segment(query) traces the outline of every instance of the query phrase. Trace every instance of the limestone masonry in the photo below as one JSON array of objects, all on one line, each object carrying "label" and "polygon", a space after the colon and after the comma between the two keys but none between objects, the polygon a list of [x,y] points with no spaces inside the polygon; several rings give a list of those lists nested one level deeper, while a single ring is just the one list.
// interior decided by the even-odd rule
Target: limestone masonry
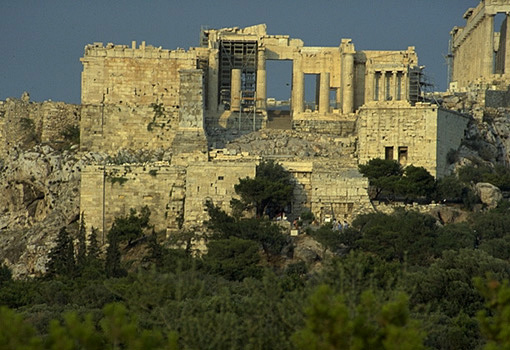
[{"label": "limestone masonry", "polygon": [[[115,216],[127,213],[130,207],[150,206],[156,230],[166,230],[168,234],[182,227],[199,227],[208,218],[203,206],[208,199],[229,211],[229,201],[235,196],[234,187],[240,178],[254,176],[257,163],[262,159],[275,159],[291,172],[295,181],[295,198],[289,211],[289,217],[296,217],[307,208],[322,220],[329,216],[350,219],[355,215],[373,209],[367,194],[368,182],[357,171],[358,164],[377,157],[397,160],[404,165],[423,166],[436,177],[448,174],[447,152],[458,148],[469,120],[466,116],[423,101],[422,72],[414,46],[397,51],[357,51],[351,39],[342,39],[338,47],[306,47],[301,40],[282,35],[268,35],[264,24],[250,27],[202,30],[200,46],[186,50],[167,50],[133,42],[131,46],[96,43],[86,46],[82,63],[81,150],[115,154],[121,150],[162,152],[170,156],[158,163],[130,164],[97,164],[85,168],[82,175],[80,206],[88,224],[103,233],[108,230]],[[286,109],[268,105],[266,63],[270,60],[292,61],[291,98]],[[305,102],[305,75],[313,75],[316,81],[316,94],[314,103]]]},{"label": "limestone masonry", "polygon": [[[351,39],[340,39],[336,47],[308,47],[300,40],[284,35],[268,35],[264,24],[243,28],[201,29],[198,48],[170,50],[134,42],[130,46],[98,43],[87,45],[82,58],[81,105],[73,105],[60,102],[31,102],[27,93],[20,98],[0,101],[0,179],[5,200],[0,206],[0,230],[16,227],[31,228],[11,242],[9,237],[0,242],[5,261],[14,263],[16,275],[36,275],[43,270],[58,227],[80,220],[78,213],[84,213],[88,229],[97,228],[102,244],[115,218],[147,205],[152,213],[151,220],[157,231],[169,235],[181,229],[200,231],[208,217],[204,204],[210,200],[228,212],[239,178],[255,177],[257,163],[273,159],[289,171],[294,181],[294,198],[286,214],[291,221],[309,209],[321,223],[333,218],[350,221],[357,215],[375,210],[386,211],[384,204],[369,200],[368,181],[358,171],[358,166],[374,158],[393,159],[404,165],[424,166],[434,177],[444,177],[473,154],[488,162],[510,165],[510,113],[510,31],[510,0],[482,0],[478,6],[465,12],[466,26],[452,29],[449,56],[449,88],[447,92],[427,93],[424,73],[414,46],[395,51],[357,50]],[[267,61],[283,60],[292,65],[289,101],[277,101],[267,94]],[[309,100],[310,82],[315,83],[315,96]],[[80,153],[74,144],[80,138]]]},{"label": "limestone masonry", "polygon": [[[506,0],[484,0],[475,8],[469,8],[463,16],[466,21],[465,27],[454,27],[451,32],[449,61],[450,65],[449,80],[451,91],[463,91],[471,84],[494,85],[502,82],[507,84],[510,80],[510,46],[508,41],[510,37],[510,24],[508,20],[510,12],[510,2]],[[499,14],[504,18],[499,29],[499,32],[495,31],[495,19]]]}]

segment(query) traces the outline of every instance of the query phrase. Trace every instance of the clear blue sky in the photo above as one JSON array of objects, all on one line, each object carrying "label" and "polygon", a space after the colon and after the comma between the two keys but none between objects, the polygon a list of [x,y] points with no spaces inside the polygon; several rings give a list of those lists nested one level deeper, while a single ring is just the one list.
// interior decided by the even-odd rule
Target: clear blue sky
[{"label": "clear blue sky", "polygon": [[[266,22],[268,34],[286,34],[303,40],[306,46],[338,46],[342,38],[352,38],[357,50],[399,50],[415,45],[421,65],[426,65],[426,72],[439,90],[446,90],[446,65],[443,57],[447,52],[449,33],[453,26],[465,24],[462,16],[466,9],[477,5],[479,0],[275,0],[215,0],[189,0],[185,1],[161,0],[89,0],[85,1],[69,0],[0,0],[0,101],[10,97],[20,97],[23,91],[28,91],[34,101],[50,100],[80,103],[80,76],[82,68],[79,58],[83,55],[83,48],[88,43],[99,42],[131,45],[132,40],[170,49],[198,46],[199,34],[202,25],[214,28],[238,26],[242,27]],[[268,96],[285,94],[285,79],[269,86]],[[268,81],[272,70],[290,70],[277,64],[268,67]]]}]

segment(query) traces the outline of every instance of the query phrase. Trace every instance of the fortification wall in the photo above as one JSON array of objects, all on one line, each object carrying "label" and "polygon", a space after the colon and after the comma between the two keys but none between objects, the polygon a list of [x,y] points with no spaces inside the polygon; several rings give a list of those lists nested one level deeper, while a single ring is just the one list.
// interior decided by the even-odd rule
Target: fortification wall
[{"label": "fortification wall", "polygon": [[461,142],[465,135],[465,131],[469,121],[469,117],[455,112],[439,108],[437,116],[437,142],[436,146],[437,152],[437,165],[436,176],[439,178],[447,175],[451,172],[449,168],[450,165],[447,159],[448,152],[452,150],[457,150]]},{"label": "fortification wall", "polygon": [[438,109],[436,105],[418,104],[414,107],[395,104],[381,104],[360,108],[358,123],[359,151],[359,162],[363,164],[373,158],[392,159],[399,160],[401,164],[406,165],[423,166],[435,177],[437,170],[436,148],[437,144],[437,121]]},{"label": "fortification wall", "polygon": [[373,211],[368,194],[368,180],[360,175],[357,169],[349,168],[343,168],[337,169],[329,167],[321,170],[320,166],[316,165],[310,175],[312,191],[309,195],[311,211],[322,224],[327,217],[350,221],[357,215]]},{"label": "fortification wall", "polygon": [[65,141],[64,132],[72,127],[77,128],[80,122],[81,106],[59,102],[47,101],[39,103],[37,102],[30,102],[28,94],[24,94],[21,99],[14,99],[10,98],[5,101],[0,101],[0,155],[5,155],[12,147],[27,148],[33,146],[36,142],[49,143],[61,142]]},{"label": "fortification wall", "polygon": [[209,218],[204,205],[207,200],[211,200],[216,205],[227,212],[230,212],[230,199],[239,197],[235,194],[234,185],[238,183],[240,178],[255,177],[256,162],[218,162],[207,162],[190,164],[187,169],[186,193],[185,216],[185,226],[201,226],[203,222]]},{"label": "fortification wall", "polygon": [[166,106],[175,107],[179,104],[179,70],[196,68],[197,54],[195,50],[188,51],[180,50],[171,51],[146,45],[144,41],[138,48],[134,42],[132,47],[108,44],[105,48],[101,42],[86,46],[84,56],[81,60],[83,64],[82,81],[82,94],[81,98],[82,104],[130,104],[148,105],[152,103],[162,103]]},{"label": "fortification wall", "polygon": [[184,168],[153,163],[149,165],[99,166],[98,165],[85,167],[82,172],[80,205],[80,209],[84,214],[88,228],[94,227],[99,230],[99,238],[103,238],[111,227],[115,217],[128,214],[131,208],[139,209],[147,205],[151,211],[151,224],[155,225],[155,231],[177,230],[179,226],[179,220],[182,220],[184,211],[185,185],[186,172]]},{"label": "fortification wall", "polygon": [[178,125],[178,113],[176,109],[169,108],[159,109],[151,106],[103,105],[82,105],[82,120],[80,124],[81,146],[82,151],[104,152],[115,155],[120,149],[146,150],[169,149],[175,136],[175,130]]}]

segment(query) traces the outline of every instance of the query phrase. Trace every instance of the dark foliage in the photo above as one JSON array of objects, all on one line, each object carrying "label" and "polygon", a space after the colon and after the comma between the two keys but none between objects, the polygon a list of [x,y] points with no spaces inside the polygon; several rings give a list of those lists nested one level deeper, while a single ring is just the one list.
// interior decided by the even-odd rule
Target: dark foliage
[{"label": "dark foliage", "polygon": [[128,244],[132,244],[134,240],[135,240],[143,236],[144,232],[144,229],[150,229],[151,227],[149,224],[150,215],[150,211],[148,207],[144,205],[138,215],[136,210],[132,208],[130,210],[130,214],[125,216],[116,217],[112,226],[108,234],[114,235],[118,242],[127,242]]},{"label": "dark foliage", "polygon": [[49,252],[49,260],[46,266],[48,276],[73,276],[76,270],[76,264],[74,254],[74,247],[73,242],[65,227],[62,227],[59,232],[56,242],[56,246]]},{"label": "dark foliage", "polygon": [[245,206],[252,206],[256,209],[257,218],[267,214],[270,218],[274,217],[285,209],[291,201],[294,187],[290,174],[280,165],[271,160],[268,161],[263,161],[257,166],[255,178],[251,178],[239,179],[239,183],[234,186],[236,193],[240,195],[242,201]]}]

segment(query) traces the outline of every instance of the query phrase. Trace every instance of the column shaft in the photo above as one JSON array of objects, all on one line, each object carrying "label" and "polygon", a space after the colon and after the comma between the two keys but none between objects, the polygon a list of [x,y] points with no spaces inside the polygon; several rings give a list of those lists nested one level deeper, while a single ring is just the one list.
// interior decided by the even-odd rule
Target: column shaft
[{"label": "column shaft", "polygon": [[[504,46],[505,46],[504,68],[504,74],[509,75],[510,75],[510,42],[509,44],[510,36],[510,14],[506,14],[506,42]],[[499,34],[503,35],[503,32]]]},{"label": "column shaft", "polygon": [[259,47],[257,54],[257,72],[256,95],[256,109],[266,109],[267,87],[266,72],[266,68],[265,51]]},{"label": "column shaft", "polygon": [[304,110],[304,74],[301,67],[301,62],[297,60],[293,60],[293,70],[292,93],[292,109],[293,113],[302,113]]},{"label": "column shaft", "polygon": [[[493,74],[494,47],[494,15],[489,15],[483,20],[485,23],[486,39],[486,43],[480,43],[484,49],[482,61],[482,69],[481,71],[484,77],[489,78],[491,74]],[[507,39],[508,42],[508,36]]]},{"label": "column shaft", "polygon": [[324,114],[329,112],[330,103],[329,99],[330,85],[330,73],[328,72],[324,72],[320,74],[320,85],[319,108],[319,112]]},{"label": "column shaft", "polygon": [[342,109],[343,113],[352,113],[354,104],[354,54],[348,53],[343,55],[342,84],[343,84],[342,89],[343,93],[342,100]]},{"label": "column shaft", "polygon": [[241,106],[241,70],[239,69],[232,69],[231,74],[231,110],[234,111],[239,111]]},{"label": "column shaft", "polygon": [[218,72],[219,68],[218,55],[218,50],[212,50],[209,56],[208,79],[208,83],[207,100],[208,110],[214,112],[218,111]]}]

